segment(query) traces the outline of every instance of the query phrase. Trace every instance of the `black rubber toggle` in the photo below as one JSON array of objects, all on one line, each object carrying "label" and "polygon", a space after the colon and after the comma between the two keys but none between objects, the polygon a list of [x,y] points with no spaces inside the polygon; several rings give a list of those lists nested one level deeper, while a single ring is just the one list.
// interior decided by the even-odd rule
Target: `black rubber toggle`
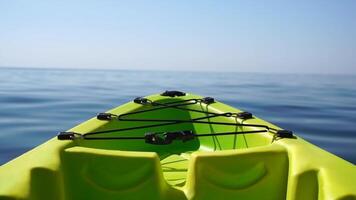
[{"label": "black rubber toggle", "polygon": [[210,104],[215,102],[214,98],[210,97],[204,97],[203,99],[202,97],[202,102],[206,104]]},{"label": "black rubber toggle", "polygon": [[73,132],[59,132],[58,136],[57,134],[57,139],[60,140],[71,140],[75,139],[75,133]]},{"label": "black rubber toggle", "polygon": [[279,130],[276,132],[276,136],[280,138],[293,138],[296,136],[294,136],[292,131],[288,130]]},{"label": "black rubber toggle", "polygon": [[240,118],[245,120],[246,119],[251,119],[253,117],[252,113],[248,112],[242,112],[240,113],[239,113],[236,115]]},{"label": "black rubber toggle", "polygon": [[145,138],[145,142],[150,144],[154,144],[159,145],[167,144],[161,136],[156,133],[146,133],[144,137]]},{"label": "black rubber toggle", "polygon": [[188,130],[190,131],[185,131],[169,132],[165,132],[161,134],[157,133],[146,133],[144,137],[145,138],[145,142],[150,144],[161,145],[171,144],[174,140],[181,140],[184,142],[191,140],[195,138],[195,134],[192,131]]},{"label": "black rubber toggle", "polygon": [[146,98],[142,97],[138,97],[134,99],[134,102],[140,104],[145,105],[149,103],[149,100]]},{"label": "black rubber toggle", "polygon": [[100,113],[97,115],[97,119],[99,120],[103,120],[110,121],[112,118],[112,114],[108,113]]},{"label": "black rubber toggle", "polygon": [[168,140],[172,141],[176,139],[182,140],[184,142],[194,139],[195,136],[193,132],[189,130],[188,131],[184,131],[170,132],[166,132],[164,135],[166,140]]},{"label": "black rubber toggle", "polygon": [[161,96],[167,96],[172,97],[181,96],[185,96],[186,94],[186,93],[179,91],[166,91],[162,93]]}]

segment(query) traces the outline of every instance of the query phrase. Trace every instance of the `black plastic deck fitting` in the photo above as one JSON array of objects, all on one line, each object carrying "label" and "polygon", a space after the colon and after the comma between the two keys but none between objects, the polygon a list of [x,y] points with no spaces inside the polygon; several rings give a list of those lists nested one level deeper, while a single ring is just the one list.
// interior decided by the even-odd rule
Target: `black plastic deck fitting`
[{"label": "black plastic deck fitting", "polygon": [[110,121],[112,118],[112,114],[108,113],[100,113],[97,115],[97,119],[100,120]]},{"label": "black plastic deck fitting", "polygon": [[149,103],[149,100],[146,98],[142,97],[138,97],[134,99],[134,101],[135,103],[145,105]]},{"label": "black plastic deck fitting", "polygon": [[215,99],[211,97],[204,97],[203,99],[202,97],[202,102],[206,104],[210,104],[215,102]]},{"label": "black plastic deck fitting", "polygon": [[240,113],[239,113],[236,115],[240,118],[245,120],[246,119],[251,119],[253,117],[252,113],[248,112],[242,112]]},{"label": "black plastic deck fitting", "polygon": [[158,145],[165,145],[170,144],[175,140],[182,140],[182,142],[185,142],[191,140],[195,138],[195,134],[190,130],[186,131],[179,131],[169,132],[159,133],[155,133],[149,132],[151,133],[146,133],[144,137],[146,143]]},{"label": "black plastic deck fitting", "polygon": [[71,140],[75,139],[75,133],[73,132],[59,132],[57,136],[57,139],[60,140]]},{"label": "black plastic deck fitting", "polygon": [[164,92],[160,95],[163,96],[175,97],[178,96],[185,96],[186,94],[186,93],[179,91],[168,91],[168,90]]},{"label": "black plastic deck fitting", "polygon": [[293,138],[296,136],[294,136],[292,131],[288,130],[279,130],[276,132],[276,136],[282,138]]}]

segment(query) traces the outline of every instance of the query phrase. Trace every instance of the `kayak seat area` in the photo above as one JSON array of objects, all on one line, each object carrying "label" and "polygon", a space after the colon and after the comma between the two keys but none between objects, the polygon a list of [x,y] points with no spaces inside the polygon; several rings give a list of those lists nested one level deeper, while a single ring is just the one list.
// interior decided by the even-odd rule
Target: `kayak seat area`
[{"label": "kayak seat area", "polygon": [[[243,149],[218,151],[212,152],[204,151],[175,154],[160,160],[155,152],[134,152],[98,149],[82,147],[66,147],[58,154],[52,153],[42,154],[54,158],[53,162],[48,162],[41,165],[36,163],[40,158],[31,152],[24,155],[25,163],[16,160],[8,165],[0,167],[0,180],[4,180],[0,187],[0,199],[54,200],[99,199],[126,199],[130,200],[139,199],[205,200],[220,199],[228,200],[237,199],[286,199],[293,200],[316,199],[328,199],[347,200],[356,199],[353,182],[355,175],[350,173],[339,172],[332,168],[309,167],[310,158],[306,158],[303,152],[301,157],[294,155],[281,145],[272,144],[268,146]],[[7,170],[14,163],[20,167]],[[322,152],[317,158],[321,158],[329,155]],[[339,165],[340,169],[348,170],[347,166]],[[50,152],[48,148],[40,151]],[[23,190],[21,194],[16,193]],[[15,174],[20,174],[16,178]]]},{"label": "kayak seat area", "polygon": [[196,152],[191,155],[190,164],[187,177],[187,195],[189,199],[199,200],[220,199],[223,197],[225,200],[240,199],[257,199],[286,200],[288,176],[288,158],[286,150],[281,147],[269,147],[263,147],[248,149],[241,151],[236,151],[232,150],[211,152]]},{"label": "kayak seat area", "polygon": [[107,199],[105,200],[115,199],[185,199],[184,193],[171,187],[164,181],[161,170],[159,159],[156,153],[146,152],[132,152],[122,151],[102,150],[79,147],[74,147],[65,150],[61,156],[62,161],[63,181],[65,199]]},{"label": "kayak seat area", "polygon": [[[64,193],[65,199],[182,199],[199,200],[220,199],[223,195],[225,200],[240,199],[269,199],[273,200],[286,199],[288,176],[288,158],[286,150],[282,147],[273,145],[268,147],[262,147],[240,150],[230,150],[210,152],[199,151],[185,156],[183,154],[170,157],[161,162],[155,152],[136,152],[92,149],[83,147],[74,147],[65,149],[61,156],[63,177]],[[170,174],[171,162],[175,163],[175,171],[182,170],[182,174]]]},{"label": "kayak seat area", "polygon": [[[208,152],[201,151],[190,154],[172,156],[160,161],[156,153],[150,152],[136,152],[92,149],[83,147],[73,147],[64,150],[61,155],[62,162],[61,167],[63,182],[63,189],[64,199],[172,199],[199,200],[220,199],[223,195],[225,200],[240,199],[269,199],[273,200],[286,199],[288,176],[288,158],[286,150],[279,146],[271,146],[240,150],[231,150]],[[175,164],[174,171],[183,173],[172,173],[170,164]]]}]

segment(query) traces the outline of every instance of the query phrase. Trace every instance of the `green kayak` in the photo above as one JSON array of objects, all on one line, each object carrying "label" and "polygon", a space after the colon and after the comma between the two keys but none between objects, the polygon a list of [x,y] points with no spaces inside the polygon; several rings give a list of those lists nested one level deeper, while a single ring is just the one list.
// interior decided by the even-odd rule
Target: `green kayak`
[{"label": "green kayak", "polygon": [[130,102],[103,113],[67,131],[62,132],[52,139],[0,167],[0,199],[66,200],[89,199],[115,200],[156,199],[179,200],[242,199],[301,200],[318,199],[343,200],[356,199],[356,169],[354,165],[309,143],[288,130],[282,129],[251,114],[221,103],[210,97],[206,97],[175,91],[167,91],[161,94],[137,98]]}]

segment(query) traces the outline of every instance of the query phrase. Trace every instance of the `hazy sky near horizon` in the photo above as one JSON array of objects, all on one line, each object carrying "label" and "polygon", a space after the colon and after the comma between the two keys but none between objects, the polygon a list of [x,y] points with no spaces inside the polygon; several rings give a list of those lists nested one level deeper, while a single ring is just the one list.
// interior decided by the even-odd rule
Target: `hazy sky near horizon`
[{"label": "hazy sky near horizon", "polygon": [[201,0],[193,1],[186,0],[176,1],[116,1],[112,0],[96,1],[36,1],[16,0],[12,1],[0,0],[0,66],[11,67],[38,67],[139,69],[213,70],[258,72],[337,73],[356,74],[356,0],[342,0],[286,1],[282,0],[260,1],[205,1]]}]

